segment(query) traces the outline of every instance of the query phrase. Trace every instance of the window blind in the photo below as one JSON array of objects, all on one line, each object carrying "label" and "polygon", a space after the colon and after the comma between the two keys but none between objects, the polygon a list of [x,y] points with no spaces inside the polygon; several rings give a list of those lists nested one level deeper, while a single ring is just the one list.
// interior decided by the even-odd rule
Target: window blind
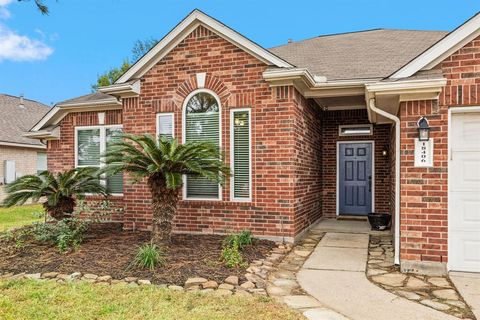
[{"label": "window blind", "polygon": [[[202,92],[194,96],[187,104],[185,122],[185,142],[210,142],[217,146],[220,146],[219,132],[220,128],[220,116],[219,107],[215,99],[207,93]],[[190,176],[186,176],[186,192],[187,198],[219,199],[219,184],[202,177]]]},{"label": "window blind", "polygon": [[[123,173],[118,173],[113,175],[107,176],[106,181],[107,190],[111,193],[123,193]],[[106,148],[107,152],[112,143],[119,140],[119,136],[122,132],[122,129],[118,128],[107,128],[105,136],[106,136]]]},{"label": "window blind", "polygon": [[100,166],[100,129],[83,129],[77,131],[77,162],[78,166]]},{"label": "window blind", "polygon": [[174,135],[173,130],[173,114],[159,114],[157,119],[158,123],[157,125],[158,127],[158,135],[162,137],[173,138]]},{"label": "window blind", "polygon": [[37,160],[36,164],[37,170],[37,174],[41,173],[43,171],[47,170],[47,154],[44,152],[37,152]]},{"label": "window blind", "polygon": [[250,115],[248,111],[235,111],[233,114],[233,186],[233,198],[246,199],[250,198],[250,141]]}]

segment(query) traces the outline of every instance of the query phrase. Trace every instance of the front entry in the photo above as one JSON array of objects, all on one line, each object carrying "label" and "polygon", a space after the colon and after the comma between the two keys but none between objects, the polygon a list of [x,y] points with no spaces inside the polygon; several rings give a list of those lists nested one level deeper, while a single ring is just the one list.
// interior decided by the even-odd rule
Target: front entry
[{"label": "front entry", "polygon": [[338,202],[338,215],[366,215],[372,212],[373,176],[372,150],[373,146],[372,142],[350,143],[339,142],[338,145]]}]

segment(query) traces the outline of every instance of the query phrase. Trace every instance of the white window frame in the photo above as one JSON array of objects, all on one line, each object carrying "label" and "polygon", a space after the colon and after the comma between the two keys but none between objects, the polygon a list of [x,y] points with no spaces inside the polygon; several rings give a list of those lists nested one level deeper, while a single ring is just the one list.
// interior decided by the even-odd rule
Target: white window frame
[{"label": "white window frame", "polygon": [[[338,130],[338,135],[343,137],[354,136],[372,136],[373,134],[373,125],[371,124],[358,124],[354,125],[339,125]],[[360,133],[357,134],[353,133],[348,134],[342,133],[342,129],[349,128],[355,128],[357,127],[369,127],[370,131],[368,134]]]},{"label": "white window frame", "polygon": [[172,112],[162,112],[156,114],[156,138],[158,139],[160,133],[159,118],[162,116],[170,116],[172,120],[172,137],[175,138],[175,114]]},{"label": "white window frame", "polygon": [[[184,100],[182,108],[182,143],[184,144],[186,141],[186,107],[191,98],[195,95],[199,93],[204,92],[212,95],[216,99],[219,109],[219,147],[221,150],[222,144],[222,107],[219,96],[213,91],[209,89],[204,88],[200,88],[191,92]],[[218,198],[187,198],[187,182],[186,175],[183,176],[182,198],[183,200],[194,201],[222,201],[222,195],[223,189],[220,183],[218,184],[219,194]]]},{"label": "white window frame", "polygon": [[234,169],[234,147],[235,149],[234,140],[234,114],[237,112],[248,112],[249,128],[249,151],[248,155],[249,167],[249,198],[239,198],[234,196],[234,176],[233,172],[230,176],[230,200],[236,202],[252,202],[252,140],[252,131],[251,108],[235,108],[230,110],[230,167]]},{"label": "white window frame", "polygon": [[[75,157],[75,168],[89,167],[93,167],[89,165],[78,165],[78,131],[85,130],[89,130],[100,129],[100,155],[105,154],[106,148],[106,129],[123,129],[123,125],[105,125],[83,126],[76,126],[75,129],[74,139]],[[105,167],[105,158],[100,156],[100,161],[99,168]],[[103,174],[100,181],[103,186],[106,186],[106,178],[104,174]],[[123,196],[123,193],[113,193],[110,195],[117,196]],[[92,194],[85,194],[88,195],[94,195]]]}]

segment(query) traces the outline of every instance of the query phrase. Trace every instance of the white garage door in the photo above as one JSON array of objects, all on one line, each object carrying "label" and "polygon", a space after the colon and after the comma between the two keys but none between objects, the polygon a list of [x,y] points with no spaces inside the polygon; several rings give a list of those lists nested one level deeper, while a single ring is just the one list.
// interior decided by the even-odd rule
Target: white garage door
[{"label": "white garage door", "polygon": [[459,271],[480,272],[480,112],[472,113],[452,113],[451,121],[449,173],[449,253],[449,269]]}]

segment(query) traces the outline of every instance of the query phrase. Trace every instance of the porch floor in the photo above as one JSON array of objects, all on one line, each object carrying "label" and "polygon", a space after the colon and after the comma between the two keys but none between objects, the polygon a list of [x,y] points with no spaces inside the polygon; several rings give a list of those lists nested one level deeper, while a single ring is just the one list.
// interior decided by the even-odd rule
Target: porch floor
[{"label": "porch floor", "polygon": [[365,234],[380,235],[387,234],[391,232],[390,230],[382,231],[372,231],[370,225],[367,219],[361,220],[356,219],[350,220],[344,218],[338,219],[330,218],[332,219],[324,219],[318,222],[312,229],[321,232],[349,233],[358,234]]}]

